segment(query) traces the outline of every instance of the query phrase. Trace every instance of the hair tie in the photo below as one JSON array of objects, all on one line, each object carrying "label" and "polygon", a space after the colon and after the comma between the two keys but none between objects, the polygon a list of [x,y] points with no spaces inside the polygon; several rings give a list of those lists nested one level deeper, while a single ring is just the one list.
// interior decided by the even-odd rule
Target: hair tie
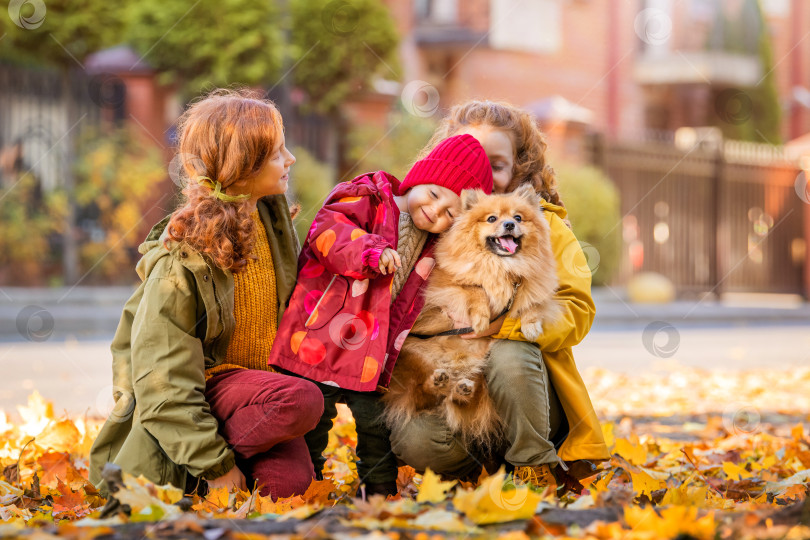
[{"label": "hair tie", "polygon": [[225,202],[237,202],[246,200],[250,198],[250,194],[230,195],[222,193],[222,184],[218,181],[213,181],[210,177],[204,176],[198,176],[196,179],[198,183],[211,189],[212,190],[211,197],[214,197]]}]

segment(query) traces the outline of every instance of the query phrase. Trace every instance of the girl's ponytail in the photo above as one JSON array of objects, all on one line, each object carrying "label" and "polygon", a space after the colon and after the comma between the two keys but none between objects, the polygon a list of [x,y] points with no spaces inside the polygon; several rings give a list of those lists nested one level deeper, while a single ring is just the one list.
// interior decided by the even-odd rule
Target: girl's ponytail
[{"label": "girl's ponytail", "polygon": [[182,192],[186,199],[186,203],[174,212],[168,224],[168,240],[184,241],[200,252],[209,255],[218,267],[237,272],[245,266],[254,246],[255,225],[248,209],[249,202],[226,202],[211,196],[211,190],[196,181],[188,180]]}]

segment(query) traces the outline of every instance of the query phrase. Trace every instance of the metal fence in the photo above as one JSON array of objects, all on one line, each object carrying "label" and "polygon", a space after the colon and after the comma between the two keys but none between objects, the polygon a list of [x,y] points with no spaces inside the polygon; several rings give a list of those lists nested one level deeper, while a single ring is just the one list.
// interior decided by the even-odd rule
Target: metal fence
[{"label": "metal fence", "polygon": [[[42,209],[43,194],[60,187],[72,191],[73,168],[88,130],[97,131],[105,118],[115,124],[124,117],[126,91],[121,80],[108,74],[91,75],[76,69],[64,73],[57,70],[0,63],[0,184],[5,198],[19,188],[21,180],[33,178],[34,197],[25,204],[31,205],[31,212]],[[86,225],[94,225],[93,215],[85,216],[72,204],[68,204],[61,235],[51,234],[48,240],[51,252],[42,254],[33,271],[22,270],[22,275],[0,275],[0,280],[25,283],[38,283],[43,277],[42,273],[50,275],[64,273],[70,283],[79,276],[78,247],[83,235],[89,234]]]},{"label": "metal fence", "polygon": [[806,244],[803,228],[805,205],[796,192],[795,183],[801,171],[796,160],[786,155],[781,148],[750,143],[716,140],[708,144],[677,145],[673,142],[651,141],[612,141],[596,136],[589,145],[591,161],[606,171],[620,192],[624,247],[618,281],[623,284],[636,272],[653,270],[672,279],[680,296],[705,293],[754,292],[804,294],[803,275]]},{"label": "metal fence", "polygon": [[[75,69],[68,74],[68,85],[57,70],[37,69],[0,63],[0,155],[3,159],[0,169],[0,179],[4,186],[8,186],[20,172],[30,172],[36,177],[44,190],[52,189],[60,185],[71,154],[68,145],[75,142],[84,128],[99,124],[104,114],[106,96],[100,90],[98,79]],[[116,109],[124,107],[122,102],[116,102]]]}]

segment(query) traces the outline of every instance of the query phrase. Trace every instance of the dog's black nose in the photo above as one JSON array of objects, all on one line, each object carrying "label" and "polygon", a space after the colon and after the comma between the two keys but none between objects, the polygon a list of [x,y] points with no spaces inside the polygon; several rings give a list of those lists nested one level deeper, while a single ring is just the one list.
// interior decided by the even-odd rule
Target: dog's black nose
[{"label": "dog's black nose", "polygon": [[513,231],[515,228],[515,222],[513,221],[505,221],[503,224],[504,228],[508,231]]}]

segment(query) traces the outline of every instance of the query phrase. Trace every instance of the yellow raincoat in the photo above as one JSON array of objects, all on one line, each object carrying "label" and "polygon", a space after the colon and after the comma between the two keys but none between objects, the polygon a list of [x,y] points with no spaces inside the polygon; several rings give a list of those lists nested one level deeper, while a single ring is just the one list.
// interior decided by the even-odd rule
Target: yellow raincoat
[{"label": "yellow raincoat", "polygon": [[[566,461],[585,459],[593,461],[610,459],[610,454],[605,443],[600,424],[583,381],[575,364],[572,348],[584,339],[591,327],[595,313],[595,308],[591,294],[591,273],[585,256],[575,236],[563,220],[568,213],[564,208],[541,200],[544,213],[550,225],[552,246],[557,265],[559,288],[555,296],[563,308],[564,315],[551,328],[546,328],[537,340],[552,383],[564,410],[569,424],[569,433],[557,454]],[[495,338],[524,341],[528,341],[521,332],[520,320],[507,317]]]}]

